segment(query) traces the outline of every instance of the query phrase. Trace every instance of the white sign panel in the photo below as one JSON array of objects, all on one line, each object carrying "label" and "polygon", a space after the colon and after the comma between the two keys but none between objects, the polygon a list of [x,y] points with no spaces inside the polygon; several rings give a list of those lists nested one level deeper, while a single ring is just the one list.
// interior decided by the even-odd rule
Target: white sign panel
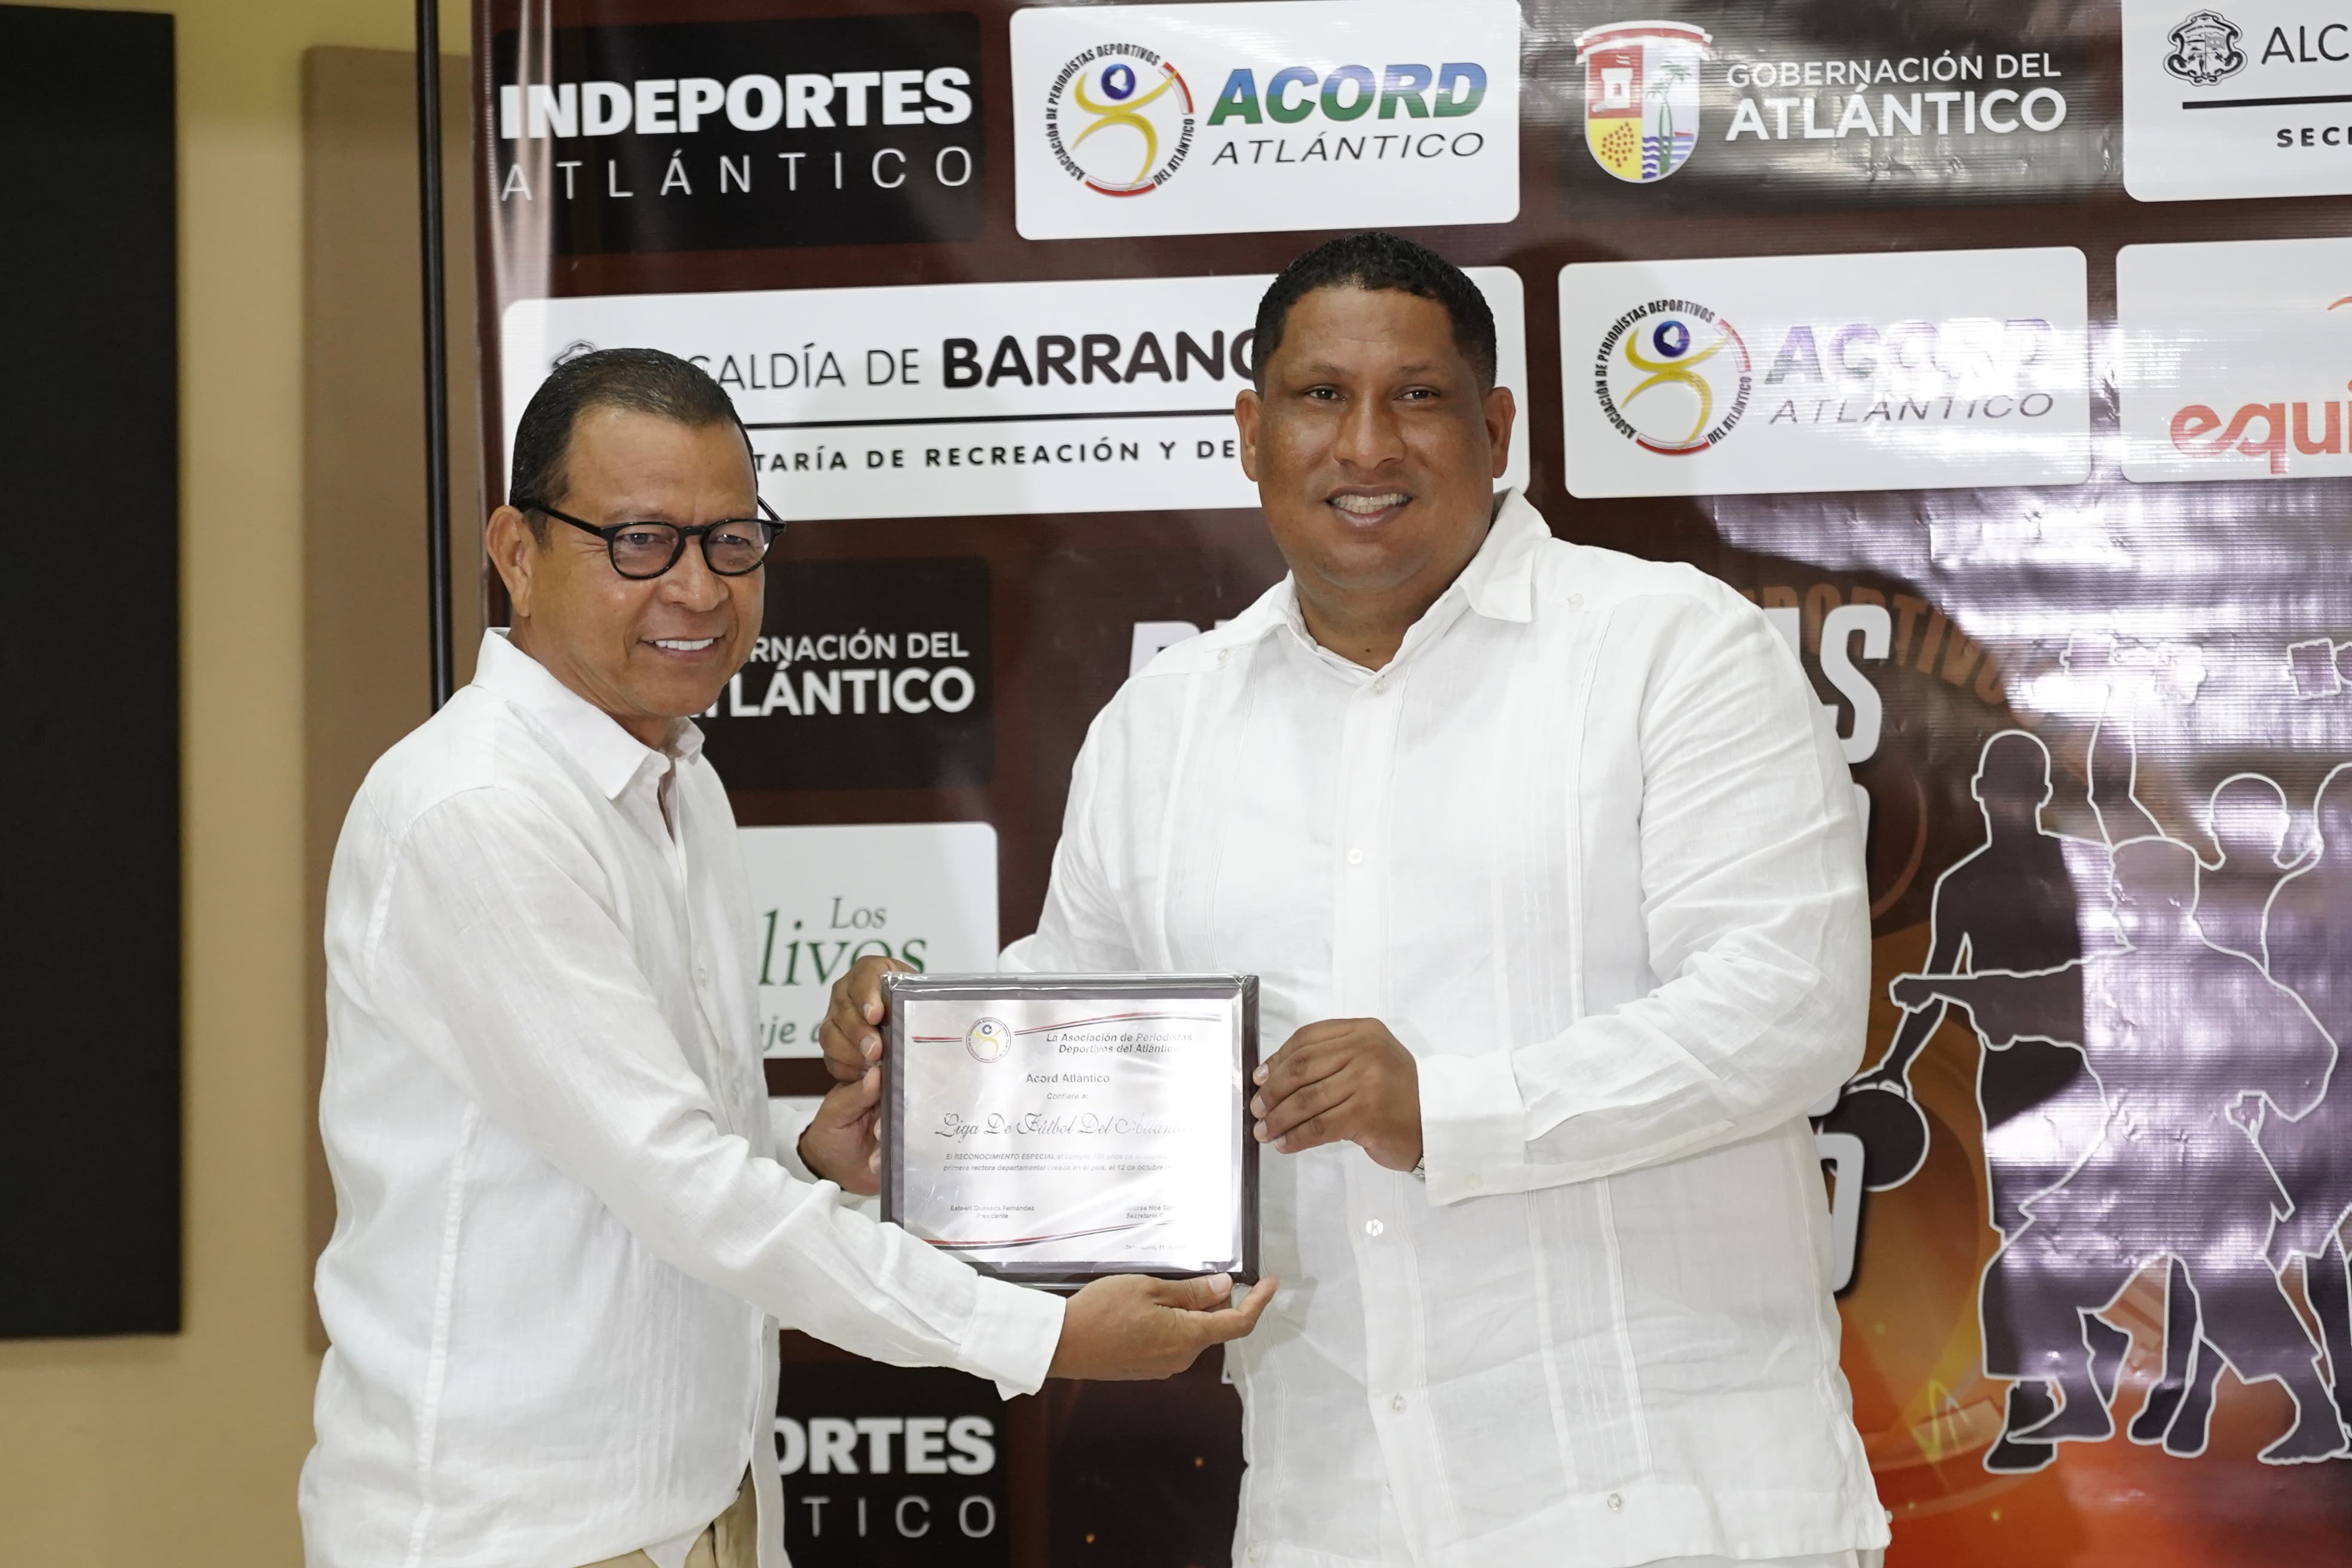
[{"label": "white sign panel", "polygon": [[1567,489],[1580,498],[2081,483],[2089,474],[2085,258],[2073,247],[1573,264],[1559,276]]},{"label": "white sign panel", "polygon": [[1288,0],[1285,3],[1028,7],[1012,17],[1017,230],[1034,239],[1508,222],[1518,214],[1519,11],[1513,0]]},{"label": "white sign panel", "polygon": [[2125,184],[2131,195],[2145,201],[2352,194],[2352,13],[2342,0],[2224,0],[2213,6],[2188,0],[2123,0]]},{"label": "white sign panel", "polygon": [[2126,478],[2143,482],[2304,477],[2352,474],[2347,374],[2352,367],[2352,239],[2324,239],[2132,246],[2118,253],[2119,384]]},{"label": "white sign panel", "polygon": [[[759,455],[762,495],[788,521],[1256,507],[1257,493],[1240,468],[1232,405],[1250,379],[1255,311],[1271,275],[603,296],[517,301],[507,309],[501,342],[508,442],[529,398],[560,359],[593,347],[649,346],[675,353],[708,368],[732,396]],[[1496,319],[1499,377],[1525,395],[1524,290],[1511,268],[1471,268]],[[1526,483],[1524,442],[1506,482]]]},{"label": "white sign panel", "polygon": [[862,956],[896,957],[927,973],[992,973],[997,967],[997,835],[989,823],[962,823],[745,827],[740,833],[751,894],[763,1056],[815,1057],[823,1054],[815,1035],[829,1002],[831,984]]}]

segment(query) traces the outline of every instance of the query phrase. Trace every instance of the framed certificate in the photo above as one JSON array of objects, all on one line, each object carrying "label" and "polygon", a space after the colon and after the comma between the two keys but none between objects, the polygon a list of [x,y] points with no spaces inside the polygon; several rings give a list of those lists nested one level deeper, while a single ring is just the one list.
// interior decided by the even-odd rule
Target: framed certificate
[{"label": "framed certificate", "polygon": [[1183,1278],[1226,1271],[1245,1284],[1258,1276],[1257,1152],[1246,1110],[1257,1053],[1257,981],[1255,975],[939,975],[892,973],[884,979],[887,1006],[881,1197],[884,1219],[991,1275],[1022,1284],[1071,1290],[1108,1273]]}]

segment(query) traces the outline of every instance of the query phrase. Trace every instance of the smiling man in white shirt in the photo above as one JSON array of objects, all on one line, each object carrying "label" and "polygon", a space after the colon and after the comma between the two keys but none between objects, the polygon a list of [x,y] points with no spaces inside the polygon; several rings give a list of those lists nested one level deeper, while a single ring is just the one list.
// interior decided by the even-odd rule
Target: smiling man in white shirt
[{"label": "smiling man in white shirt", "polygon": [[[1247,1469],[1235,1539],[1236,1568],[1606,1568],[1732,1561],[1839,1568],[1875,1562],[1888,1537],[1839,1368],[1824,1188],[1803,1108],[1848,1077],[1863,1050],[1869,932],[1859,833],[1845,764],[1806,679],[1760,611],[1700,572],[1559,542],[1519,493],[1497,494],[1517,410],[1495,378],[1494,323],[1474,284],[1440,257],[1392,236],[1364,234],[1310,251],[1272,285],[1257,317],[1257,386],[1238,400],[1242,455],[1291,574],[1226,626],[1164,651],[1098,715],[1077,761],[1040,928],[1004,954],[1011,969],[1255,971],[1272,1055],[1255,1097],[1266,1266],[1287,1279],[1256,1335],[1227,1354],[1244,1396]],[[854,1076],[878,1053],[875,963],[840,984],[823,1037],[838,1075]]]},{"label": "smiling man in white shirt", "polygon": [[778,1321],[885,1362],[956,1367],[1025,1394],[1045,1376],[1163,1377],[1254,1324],[1270,1287],[1231,1307],[1230,1281],[1100,1280],[1067,1301],[994,1281],[840,1203],[840,1187],[871,1193],[877,1077],[842,1084],[798,1135],[774,1139],[758,1053],[751,916],[728,801],[688,717],[709,708],[761,631],[764,560],[780,524],[759,499],[747,439],[723,391],[696,366],[649,350],[605,350],[559,366],[525,411],[516,437],[512,499],[490,518],[486,543],[514,604],[513,631],[485,637],[476,680],[373,768],[347,817],[328,893],[329,1043],[320,1118],[339,1210],[316,1286],[329,1335],[299,1505],[312,1568],[747,1568],[783,1563],[773,1438]]}]

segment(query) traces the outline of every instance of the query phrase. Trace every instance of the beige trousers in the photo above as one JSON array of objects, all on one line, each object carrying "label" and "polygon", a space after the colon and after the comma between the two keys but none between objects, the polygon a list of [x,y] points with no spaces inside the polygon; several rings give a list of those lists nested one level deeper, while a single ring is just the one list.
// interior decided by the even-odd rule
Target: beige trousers
[{"label": "beige trousers", "polygon": [[[748,1471],[736,1499],[696,1540],[686,1561],[686,1568],[757,1568],[757,1507],[751,1479]],[[651,1558],[642,1550],[587,1565],[583,1568],[655,1568]]]}]

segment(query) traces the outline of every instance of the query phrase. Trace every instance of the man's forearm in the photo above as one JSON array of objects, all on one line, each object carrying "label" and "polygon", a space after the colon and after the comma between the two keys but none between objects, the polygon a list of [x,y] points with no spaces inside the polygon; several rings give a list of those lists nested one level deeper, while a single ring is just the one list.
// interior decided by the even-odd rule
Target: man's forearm
[{"label": "man's forearm", "polygon": [[[1755,991],[1712,975],[1691,974],[1625,1007],[1583,1020],[1556,1038],[1506,1053],[1425,1058],[1421,1062],[1424,1133],[1432,1199],[1439,1202],[1594,1179],[1754,1136],[1799,1115],[1805,1106],[1846,1080],[1859,1064],[1864,1007],[1860,973],[1819,988],[1792,974]],[[1703,1058],[1687,1043],[1697,1038],[1709,1044]]]}]

